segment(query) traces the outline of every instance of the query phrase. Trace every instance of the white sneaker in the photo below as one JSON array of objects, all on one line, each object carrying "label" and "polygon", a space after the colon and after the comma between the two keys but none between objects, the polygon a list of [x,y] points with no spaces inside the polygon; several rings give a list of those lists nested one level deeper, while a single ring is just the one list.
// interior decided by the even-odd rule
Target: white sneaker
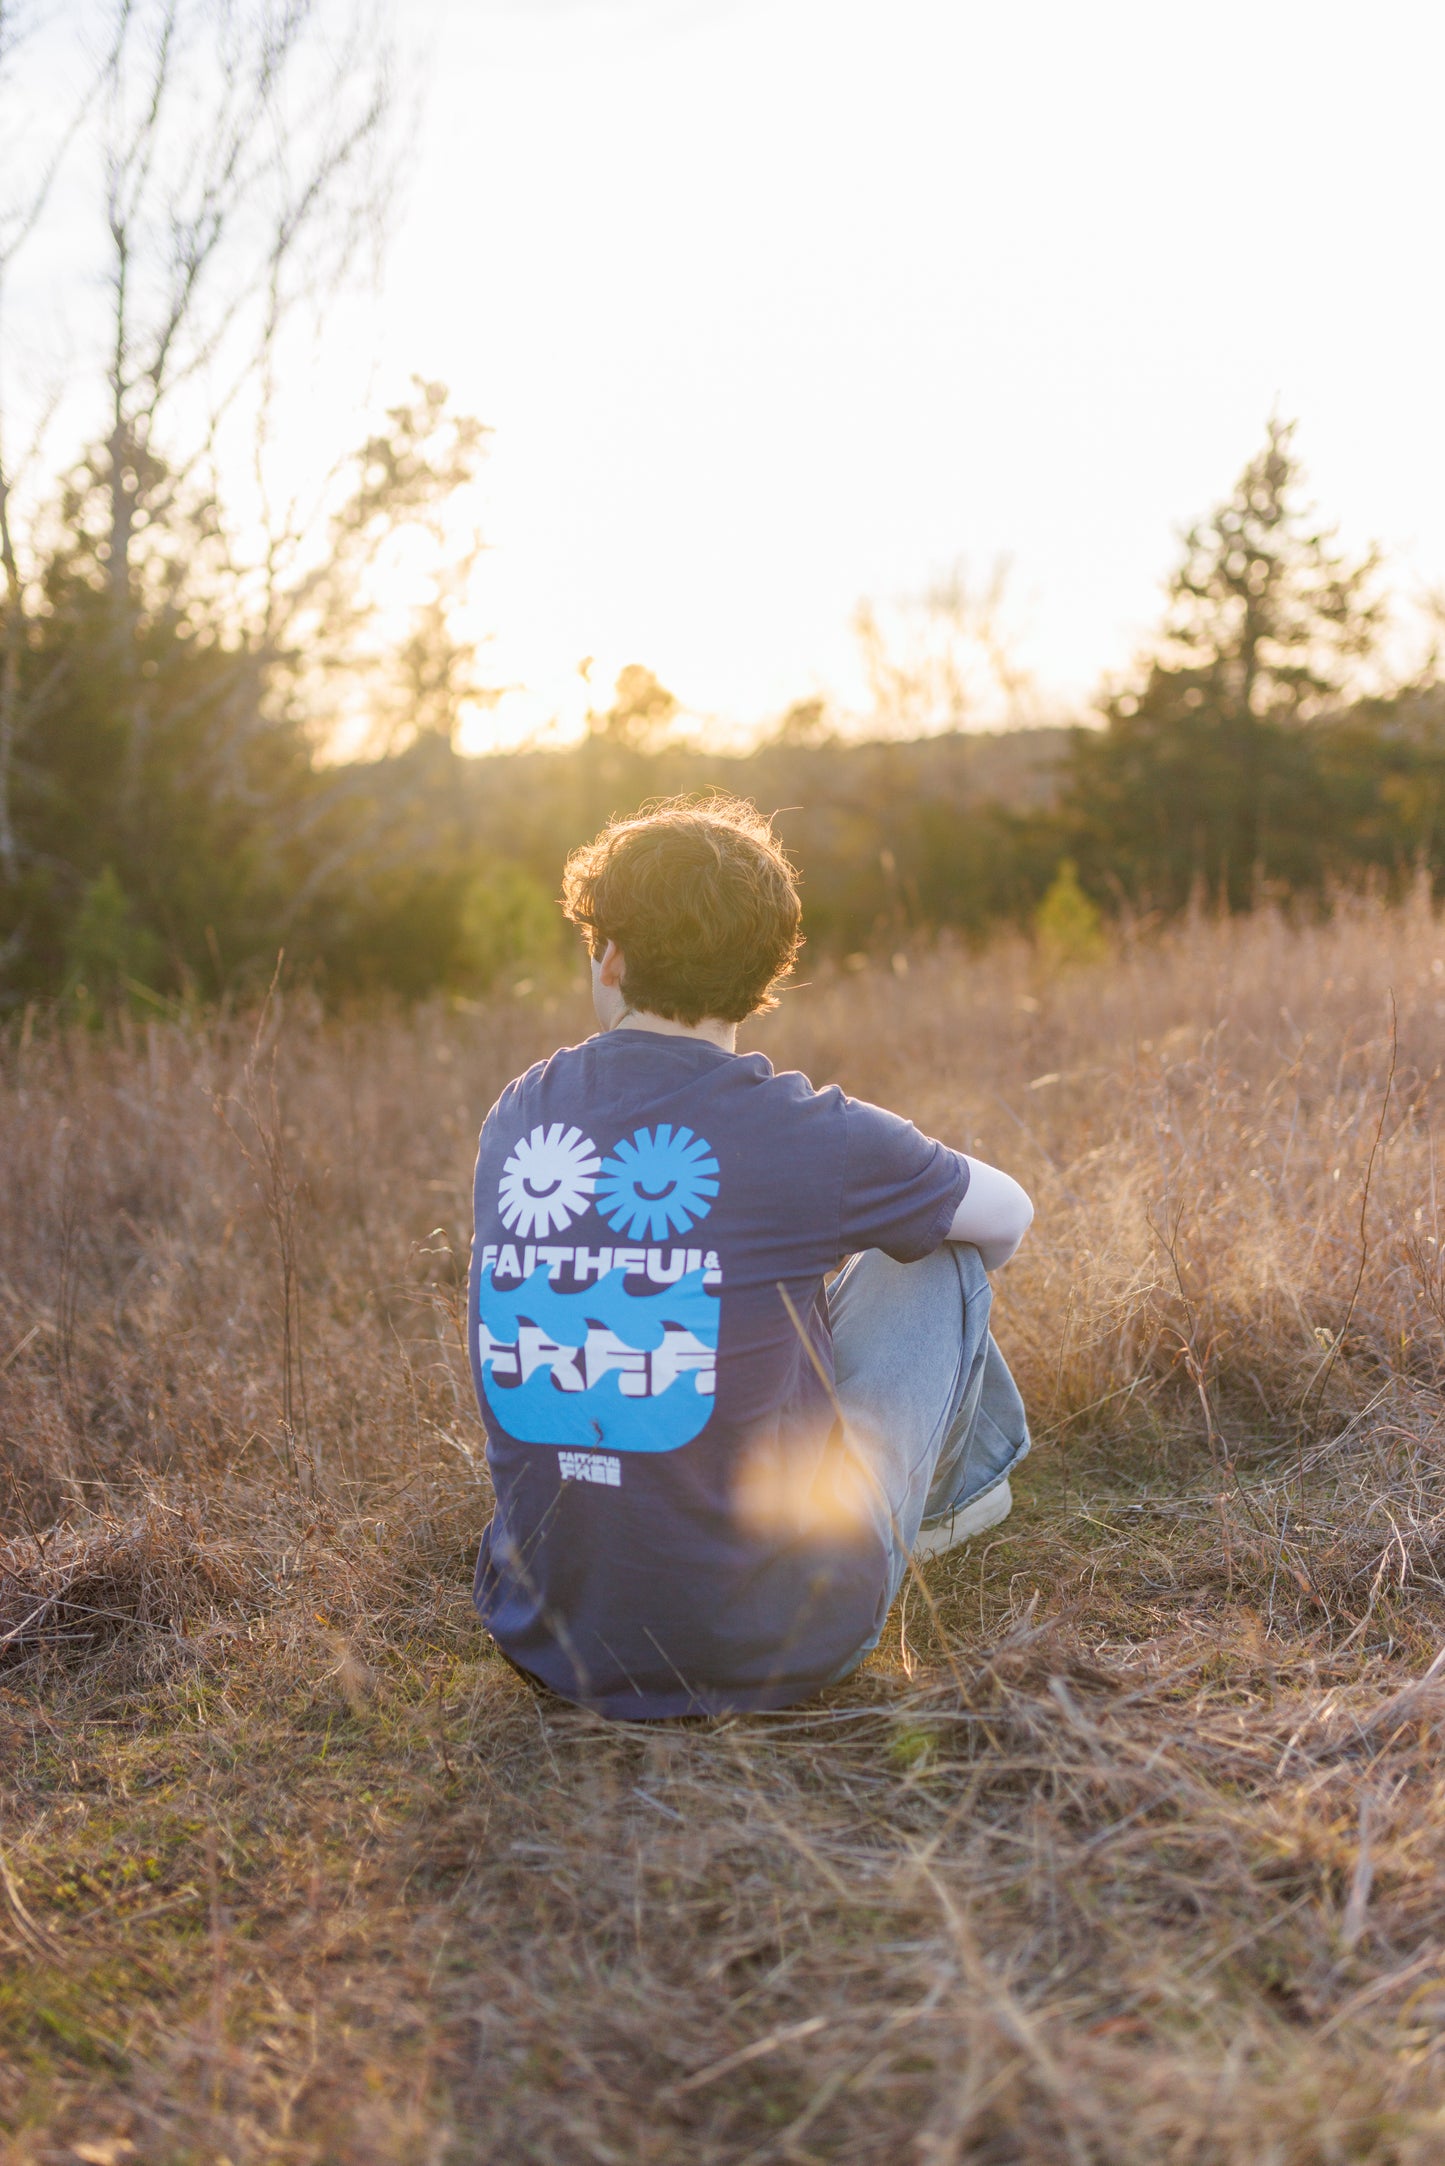
[{"label": "white sneaker", "polygon": [[921,1527],[912,1551],[915,1560],[942,1555],[1001,1522],[1010,1515],[1013,1500],[1009,1481],[1007,1475],[999,1484],[974,1501],[960,1506]]}]

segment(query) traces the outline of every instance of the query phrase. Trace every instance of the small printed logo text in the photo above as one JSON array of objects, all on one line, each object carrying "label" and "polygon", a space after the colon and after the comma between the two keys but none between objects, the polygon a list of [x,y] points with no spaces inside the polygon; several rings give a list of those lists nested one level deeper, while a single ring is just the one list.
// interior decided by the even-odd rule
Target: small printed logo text
[{"label": "small printed logo text", "polygon": [[560,1450],[558,1454],[560,1475],[563,1480],[578,1480],[606,1486],[620,1487],[620,1460],[617,1456],[574,1451]]}]

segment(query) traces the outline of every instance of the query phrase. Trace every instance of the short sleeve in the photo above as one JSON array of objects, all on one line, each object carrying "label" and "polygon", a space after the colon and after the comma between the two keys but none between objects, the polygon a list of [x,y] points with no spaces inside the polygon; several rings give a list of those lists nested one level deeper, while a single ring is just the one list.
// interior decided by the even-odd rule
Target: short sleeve
[{"label": "short sleeve", "polygon": [[969,1171],[965,1158],[921,1133],[911,1122],[865,1101],[845,1099],[846,1142],[839,1226],[840,1256],[877,1247],[899,1262],[913,1262],[933,1252],[942,1244],[968,1185]]}]

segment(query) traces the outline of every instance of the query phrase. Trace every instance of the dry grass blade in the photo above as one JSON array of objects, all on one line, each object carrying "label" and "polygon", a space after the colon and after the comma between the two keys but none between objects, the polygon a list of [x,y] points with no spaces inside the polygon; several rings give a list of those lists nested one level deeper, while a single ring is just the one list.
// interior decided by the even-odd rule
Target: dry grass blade
[{"label": "dry grass blade", "polygon": [[828,2020],[825,2016],[815,2016],[781,2027],[671,2086],[671,2097],[678,2098],[703,2088],[780,2049],[826,2029]]},{"label": "dry grass blade", "polygon": [[55,1935],[38,1925],[26,1906],[4,1850],[0,1846],[0,1890],[4,1895],[9,1913],[25,1947],[32,1954],[50,1962],[64,1961],[63,1950]]}]

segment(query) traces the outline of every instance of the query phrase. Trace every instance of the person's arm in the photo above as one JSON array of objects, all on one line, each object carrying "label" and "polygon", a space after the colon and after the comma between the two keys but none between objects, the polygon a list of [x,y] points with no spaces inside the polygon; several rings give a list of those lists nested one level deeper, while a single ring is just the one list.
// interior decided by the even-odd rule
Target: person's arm
[{"label": "person's arm", "polygon": [[986,1269],[995,1270],[1014,1255],[1034,1217],[1033,1203],[1024,1189],[1010,1176],[985,1162],[960,1154],[968,1168],[968,1184],[946,1236],[948,1241],[976,1246]]}]

